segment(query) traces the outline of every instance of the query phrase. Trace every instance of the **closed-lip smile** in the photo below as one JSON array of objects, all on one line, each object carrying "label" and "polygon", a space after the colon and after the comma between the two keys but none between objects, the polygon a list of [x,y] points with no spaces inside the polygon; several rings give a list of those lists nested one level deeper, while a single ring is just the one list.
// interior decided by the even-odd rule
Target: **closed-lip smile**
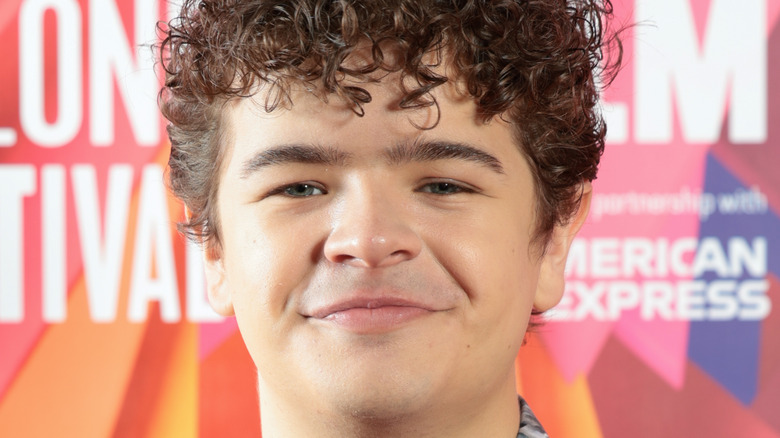
[{"label": "closed-lip smile", "polygon": [[386,297],[354,297],[317,307],[312,311],[309,317],[327,324],[352,332],[362,334],[375,334],[393,330],[423,316],[431,314],[438,311],[429,305],[400,297],[388,296]]}]

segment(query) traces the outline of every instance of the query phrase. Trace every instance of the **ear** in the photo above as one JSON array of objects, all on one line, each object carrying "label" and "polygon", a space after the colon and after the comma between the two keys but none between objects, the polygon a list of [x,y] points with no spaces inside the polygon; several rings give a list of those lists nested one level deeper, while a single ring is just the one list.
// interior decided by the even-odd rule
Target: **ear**
[{"label": "ear", "polygon": [[224,260],[221,247],[219,243],[209,242],[203,242],[203,248],[205,275],[207,287],[207,293],[210,305],[219,314],[223,316],[233,316],[234,312],[232,300],[229,289],[224,266]]},{"label": "ear", "polygon": [[564,290],[564,275],[567,258],[571,244],[587,217],[591,201],[592,187],[590,181],[584,181],[581,185],[581,201],[578,209],[569,222],[563,225],[556,225],[541,261],[540,272],[534,303],[534,309],[542,312],[548,310],[557,304],[562,297]]}]

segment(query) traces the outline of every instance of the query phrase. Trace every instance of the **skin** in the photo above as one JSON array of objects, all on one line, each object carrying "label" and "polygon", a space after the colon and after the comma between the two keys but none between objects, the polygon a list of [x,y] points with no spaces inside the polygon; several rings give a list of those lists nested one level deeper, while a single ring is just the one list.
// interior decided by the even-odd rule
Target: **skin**
[{"label": "skin", "polygon": [[293,106],[267,113],[262,109],[264,93],[234,102],[225,113],[231,140],[220,170],[218,205],[221,243],[205,250],[209,300],[221,315],[235,315],[250,354],[257,366],[264,437],[431,436],[516,436],[519,421],[514,365],[532,309],[546,310],[558,302],[563,290],[563,271],[567,250],[587,211],[591,185],[585,183],[581,209],[569,224],[557,227],[544,252],[532,245],[535,203],[532,175],[507,123],[495,118],[485,125],[476,118],[476,106],[449,84],[436,89],[441,119],[432,130],[417,127],[434,125],[437,109],[399,110],[398,80],[392,74],[376,84],[363,85],[374,98],[360,118],[334,97],[328,104],[303,91],[292,93]]}]

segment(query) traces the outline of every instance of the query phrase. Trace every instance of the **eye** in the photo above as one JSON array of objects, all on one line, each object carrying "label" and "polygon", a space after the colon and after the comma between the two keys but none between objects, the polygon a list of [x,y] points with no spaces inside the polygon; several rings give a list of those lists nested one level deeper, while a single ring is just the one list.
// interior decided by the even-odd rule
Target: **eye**
[{"label": "eye", "polygon": [[448,195],[460,193],[473,193],[475,190],[453,182],[447,181],[436,181],[423,185],[419,190],[419,191],[436,195]]},{"label": "eye", "polygon": [[260,200],[275,196],[280,196],[288,198],[303,198],[327,194],[327,190],[317,184],[300,182],[280,186],[273,189],[263,195]]},{"label": "eye", "polygon": [[322,195],[326,193],[324,190],[314,185],[305,183],[296,183],[281,188],[280,193],[290,197],[305,197],[317,195]]}]

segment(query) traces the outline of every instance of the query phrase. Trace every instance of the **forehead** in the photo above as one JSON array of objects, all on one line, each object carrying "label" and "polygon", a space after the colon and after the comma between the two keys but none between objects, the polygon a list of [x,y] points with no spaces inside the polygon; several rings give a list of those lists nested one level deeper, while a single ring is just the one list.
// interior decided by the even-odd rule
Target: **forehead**
[{"label": "forehead", "polygon": [[458,82],[452,81],[432,89],[428,97],[430,105],[413,108],[401,108],[401,102],[410,87],[404,87],[400,74],[388,74],[377,81],[363,82],[344,80],[342,86],[362,88],[370,97],[369,101],[357,107],[340,95],[314,92],[302,86],[291,86],[278,106],[270,109],[270,103],[277,101],[282,91],[267,84],[260,86],[254,96],[233,101],[223,114],[229,131],[236,145],[243,146],[243,142],[278,144],[292,141],[317,143],[326,138],[339,144],[361,143],[366,146],[383,142],[387,147],[399,142],[413,142],[419,139],[439,139],[477,144],[502,143],[519,153],[513,126],[499,117],[494,117],[486,122],[479,115],[476,103],[463,90]]}]

